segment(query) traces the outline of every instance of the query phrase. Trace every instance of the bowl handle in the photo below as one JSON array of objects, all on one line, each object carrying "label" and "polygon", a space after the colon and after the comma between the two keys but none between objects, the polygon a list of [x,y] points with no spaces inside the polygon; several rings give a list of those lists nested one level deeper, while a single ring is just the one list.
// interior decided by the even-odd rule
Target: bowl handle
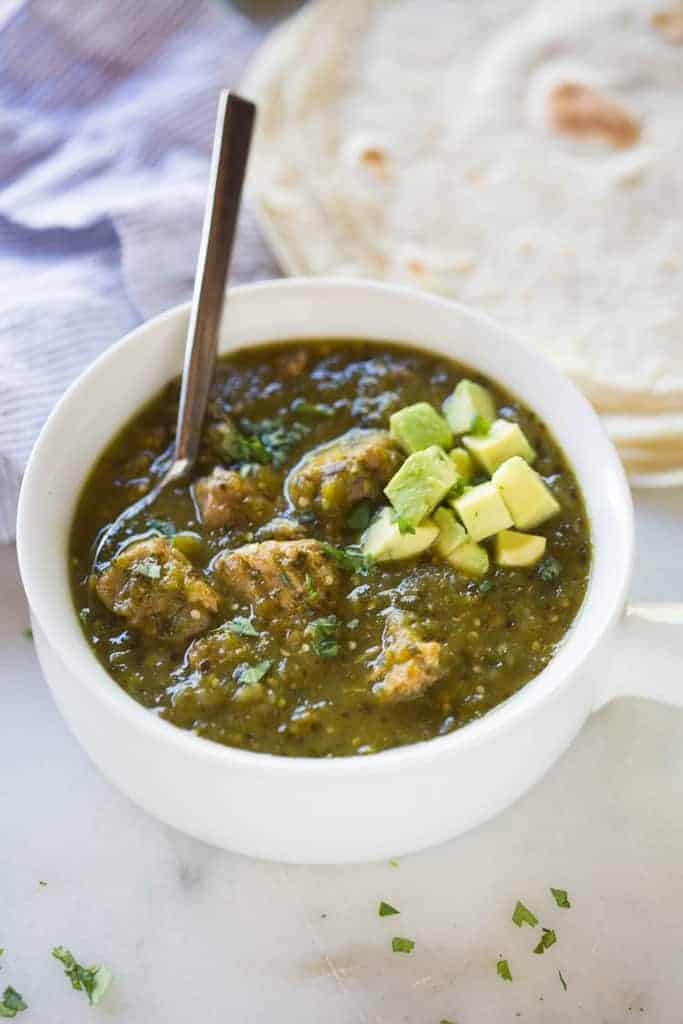
[{"label": "bowl handle", "polygon": [[683,706],[683,603],[634,603],[626,606],[625,612],[604,654],[602,663],[603,675],[596,702],[595,709],[619,697],[637,697],[650,699],[672,705]]}]

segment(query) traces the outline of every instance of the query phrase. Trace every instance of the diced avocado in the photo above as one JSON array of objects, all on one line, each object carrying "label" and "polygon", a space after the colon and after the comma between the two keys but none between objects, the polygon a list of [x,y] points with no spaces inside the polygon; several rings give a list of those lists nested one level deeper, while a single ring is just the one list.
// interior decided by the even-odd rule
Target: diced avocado
[{"label": "diced avocado", "polygon": [[441,557],[448,557],[453,550],[465,541],[467,535],[463,526],[457,521],[452,511],[440,506],[433,515],[433,519],[439,529],[439,534],[436,540],[435,549]]},{"label": "diced avocado", "polygon": [[530,463],[534,461],[536,454],[519,425],[502,419],[496,419],[492,425],[488,433],[483,436],[467,435],[463,437],[463,443],[475,461],[479,465],[491,475],[506,460],[515,456],[520,456]]},{"label": "diced avocado", "polygon": [[481,545],[468,538],[448,555],[448,562],[459,571],[468,576],[483,576],[489,571],[489,556],[485,548]]},{"label": "diced avocado", "polygon": [[471,427],[477,416],[490,422],[496,418],[496,408],[491,394],[486,388],[468,379],[463,379],[456,386],[453,392],[445,401],[443,405],[443,413],[453,433],[457,435],[466,433]]},{"label": "diced avocado", "polygon": [[453,439],[451,430],[445,419],[428,402],[420,402],[397,411],[390,418],[390,434],[406,452],[411,453],[425,449],[434,444],[447,449],[452,445]]},{"label": "diced avocado", "polygon": [[522,530],[533,528],[559,512],[561,507],[539,474],[520,456],[515,456],[503,463],[495,472],[492,479],[511,515],[515,526]]},{"label": "diced avocado", "polygon": [[428,448],[410,455],[385,487],[384,492],[396,511],[407,525],[417,526],[438,505],[459,479],[454,464],[440,447],[433,445]]},{"label": "diced avocado", "polygon": [[546,546],[546,538],[541,536],[517,532],[509,530],[505,530],[495,535],[495,559],[498,564],[505,567],[526,567],[534,565],[543,557]]},{"label": "diced avocado", "polygon": [[473,465],[472,460],[468,452],[463,447],[456,447],[448,453],[456,468],[460,476],[465,484],[469,483],[472,478],[473,472]]},{"label": "diced avocado", "polygon": [[479,541],[508,528],[513,525],[513,520],[497,488],[490,482],[486,482],[468,489],[461,497],[454,500],[452,504],[466,528],[472,540]]},{"label": "diced avocado", "polygon": [[385,507],[380,511],[361,538],[361,547],[364,554],[378,562],[412,558],[429,548],[439,535],[439,527],[430,519],[426,519],[419,525],[415,526],[415,533],[401,533],[398,524],[393,521],[394,513],[391,508]]}]

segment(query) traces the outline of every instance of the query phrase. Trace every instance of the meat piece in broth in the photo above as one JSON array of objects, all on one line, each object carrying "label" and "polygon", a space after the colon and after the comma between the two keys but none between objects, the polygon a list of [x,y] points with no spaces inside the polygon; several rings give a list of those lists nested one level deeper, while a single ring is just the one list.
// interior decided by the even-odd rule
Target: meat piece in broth
[{"label": "meat piece in broth", "polygon": [[318,608],[329,604],[337,594],[339,575],[337,568],[326,555],[320,543],[311,539],[286,541],[267,541],[249,544],[220,555],[214,563],[214,570],[217,577],[232,594],[252,605],[258,614],[294,613],[305,604]]},{"label": "meat piece in broth", "polygon": [[443,675],[440,667],[441,645],[435,641],[424,641],[403,611],[392,610],[387,617],[382,640],[382,651],[372,668],[371,679],[374,683],[373,690],[382,699],[393,701],[407,700],[420,696]]},{"label": "meat piece in broth", "polygon": [[206,630],[218,608],[218,598],[214,590],[194,569],[190,561],[165,538],[157,537],[131,544],[118,554],[95,581],[95,590],[102,603],[115,614],[125,618],[131,627],[150,637],[181,643]]},{"label": "meat piece in broth", "polygon": [[340,515],[346,512],[361,500],[377,500],[404,457],[387,431],[354,429],[303,458],[290,474],[288,481],[288,493],[293,504],[300,510],[314,509],[328,515]]},{"label": "meat piece in broth", "polygon": [[257,467],[247,475],[233,469],[229,470],[217,465],[209,475],[198,480],[194,488],[195,498],[203,525],[209,529],[258,524],[269,518],[273,513],[272,484],[267,470]]}]

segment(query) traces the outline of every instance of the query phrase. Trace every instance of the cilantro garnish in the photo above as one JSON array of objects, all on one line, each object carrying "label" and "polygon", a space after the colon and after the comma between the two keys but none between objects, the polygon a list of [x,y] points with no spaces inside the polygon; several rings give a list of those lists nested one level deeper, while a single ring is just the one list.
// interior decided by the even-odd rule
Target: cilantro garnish
[{"label": "cilantro garnish", "polygon": [[291,589],[293,585],[291,578],[288,574],[285,569],[280,569],[279,574],[280,578],[285,585],[286,586]]},{"label": "cilantro garnish", "polygon": [[27,626],[22,632],[23,637],[29,641],[33,639],[33,633],[31,628]]},{"label": "cilantro garnish", "polygon": [[555,931],[544,927],[542,930],[542,935],[537,945],[533,951],[536,954],[544,954],[545,949],[549,948],[556,943],[557,939]]},{"label": "cilantro garnish", "polygon": [[489,579],[485,579],[479,583],[478,588],[479,592],[483,594],[487,593],[491,591],[493,587],[493,582]]},{"label": "cilantro garnish", "polygon": [[561,575],[562,569],[561,563],[556,559],[552,557],[548,557],[541,562],[538,567],[537,572],[539,576],[543,581],[548,582],[554,581]]},{"label": "cilantro garnish", "polygon": [[292,412],[302,415],[319,416],[325,418],[333,417],[334,411],[330,405],[323,403],[312,403],[300,397],[293,400],[291,406]]},{"label": "cilantro garnish", "polygon": [[239,683],[243,685],[252,685],[258,683],[268,672],[273,664],[272,660],[264,660],[255,664],[237,670],[236,678]]},{"label": "cilantro garnish", "polygon": [[397,525],[401,535],[410,534],[415,534],[416,530],[414,525],[404,516],[396,512],[391,520]]},{"label": "cilantro garnish", "polygon": [[390,867],[394,868],[398,868],[400,863],[398,859],[394,858],[390,858],[388,862]]},{"label": "cilantro garnish", "polygon": [[45,887],[48,885],[47,881],[43,880],[39,880],[39,886],[44,887]]},{"label": "cilantro garnish", "polygon": [[534,928],[538,923],[538,918],[520,901],[517,902],[512,915],[512,920],[519,928],[525,923]]},{"label": "cilantro garnish", "polygon": [[305,577],[305,584],[307,595],[310,601],[315,601],[318,595],[318,593],[315,587],[313,579],[310,574],[307,573]]},{"label": "cilantro garnish", "polygon": [[276,468],[280,468],[284,463],[292,450],[309,431],[309,427],[301,423],[295,423],[286,427],[282,420],[274,419],[266,419],[256,422],[244,418],[240,424],[247,435],[247,441],[252,457],[252,461],[270,463]]},{"label": "cilantro garnish", "polygon": [[558,907],[567,909],[572,907],[566,890],[551,887],[550,890]]},{"label": "cilantro garnish", "polygon": [[567,984],[562,974],[561,970],[558,969],[558,974],[564,990],[566,993],[567,989]]},{"label": "cilantro garnish", "polygon": [[0,1017],[5,1018],[14,1018],[18,1012],[25,1010],[28,1008],[26,1003],[20,993],[10,986],[6,986],[0,1004]]},{"label": "cilantro garnish", "polygon": [[373,563],[372,559],[364,554],[358,546],[349,546],[345,548],[340,548],[323,541],[321,546],[325,554],[334,561],[343,569],[347,571],[364,575],[369,575],[373,567]]},{"label": "cilantro garnish", "polygon": [[226,628],[230,631],[236,634],[255,637],[260,635],[249,618],[241,616],[235,616],[233,619],[226,622]]},{"label": "cilantro garnish", "polygon": [[74,989],[86,991],[90,1005],[97,1005],[110,985],[112,978],[111,972],[104,966],[95,965],[86,967],[78,963],[70,951],[61,945],[52,949],[52,955],[64,965],[64,972],[69,978]]},{"label": "cilantro garnish", "polygon": [[507,981],[512,981],[513,979],[507,959],[498,959],[496,966],[496,970],[499,977]]},{"label": "cilantro garnish", "polygon": [[354,530],[363,531],[368,527],[372,514],[372,507],[369,501],[362,501],[355,506],[351,512],[347,521],[349,528]]},{"label": "cilantro garnish", "polygon": [[176,532],[174,525],[169,521],[156,518],[151,518],[147,524],[148,528],[153,530],[162,535],[168,537],[172,537]]},{"label": "cilantro garnish", "polygon": [[311,635],[311,644],[315,653],[322,657],[329,658],[338,655],[339,647],[337,636],[338,621],[334,613],[326,617],[316,619],[310,625]]},{"label": "cilantro garnish", "polygon": [[400,913],[400,911],[384,901],[380,901],[378,909],[378,915],[381,917],[387,916],[396,915]]},{"label": "cilantro garnish", "polygon": [[470,435],[477,436],[486,436],[489,432],[491,428],[491,422],[479,414],[477,414],[473,419],[469,431]]},{"label": "cilantro garnish", "polygon": [[152,558],[144,558],[133,565],[131,570],[134,574],[151,579],[159,579],[161,575],[161,568],[158,562]]},{"label": "cilantro garnish", "polygon": [[392,937],[392,951],[396,953],[410,954],[413,950],[415,946],[415,942],[409,938],[401,937]]}]

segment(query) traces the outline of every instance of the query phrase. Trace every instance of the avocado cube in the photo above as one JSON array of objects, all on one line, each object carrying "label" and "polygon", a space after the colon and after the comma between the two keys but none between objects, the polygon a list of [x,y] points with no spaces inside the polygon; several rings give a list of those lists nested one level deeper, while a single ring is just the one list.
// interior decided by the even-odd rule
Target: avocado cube
[{"label": "avocado cube", "polygon": [[520,456],[530,463],[534,461],[536,454],[519,425],[502,419],[496,419],[492,425],[488,433],[483,436],[467,435],[463,437],[463,443],[477,464],[491,475],[506,460],[515,456]]},{"label": "avocado cube", "polygon": [[457,435],[466,433],[471,427],[477,416],[490,422],[496,418],[496,410],[492,395],[486,388],[468,379],[463,379],[456,386],[452,393],[443,404],[443,413],[453,433]]},{"label": "avocado cube", "polygon": [[490,482],[486,482],[468,489],[461,497],[454,500],[452,504],[466,528],[471,539],[477,542],[512,526],[513,520],[497,488]]},{"label": "avocado cube", "polygon": [[559,512],[561,507],[539,474],[520,456],[514,456],[502,464],[493,474],[492,482],[499,492],[512,517],[515,526],[522,530],[533,528]]},{"label": "avocado cube", "polygon": [[460,476],[465,484],[469,483],[472,478],[474,469],[472,459],[468,452],[463,447],[456,447],[448,453],[456,468]]},{"label": "avocado cube", "polygon": [[446,420],[427,402],[420,402],[397,411],[390,418],[390,434],[406,452],[411,453],[425,449],[434,444],[449,449],[453,442],[452,432]]},{"label": "avocado cube", "polygon": [[434,445],[410,455],[385,487],[384,492],[395,510],[408,526],[416,526],[430,514],[460,479],[452,462],[440,447]]},{"label": "avocado cube", "polygon": [[443,507],[439,507],[432,517],[439,530],[438,536],[435,543],[435,549],[442,557],[447,558],[453,550],[465,541],[467,536],[465,529],[456,519],[454,513]]},{"label": "avocado cube", "polygon": [[546,545],[546,537],[508,530],[504,530],[495,536],[495,560],[500,566],[509,567],[528,567],[536,564],[544,556]]},{"label": "avocado cube", "polygon": [[430,519],[426,519],[414,528],[414,533],[401,533],[398,525],[394,520],[394,511],[386,506],[378,514],[362,536],[360,542],[363,553],[378,562],[405,559],[415,557],[430,547],[439,534],[439,527]]},{"label": "avocado cube", "polygon": [[464,542],[454,549],[448,556],[448,562],[456,569],[467,576],[482,577],[489,571],[489,555],[483,546],[474,542],[471,538],[467,538]]}]

